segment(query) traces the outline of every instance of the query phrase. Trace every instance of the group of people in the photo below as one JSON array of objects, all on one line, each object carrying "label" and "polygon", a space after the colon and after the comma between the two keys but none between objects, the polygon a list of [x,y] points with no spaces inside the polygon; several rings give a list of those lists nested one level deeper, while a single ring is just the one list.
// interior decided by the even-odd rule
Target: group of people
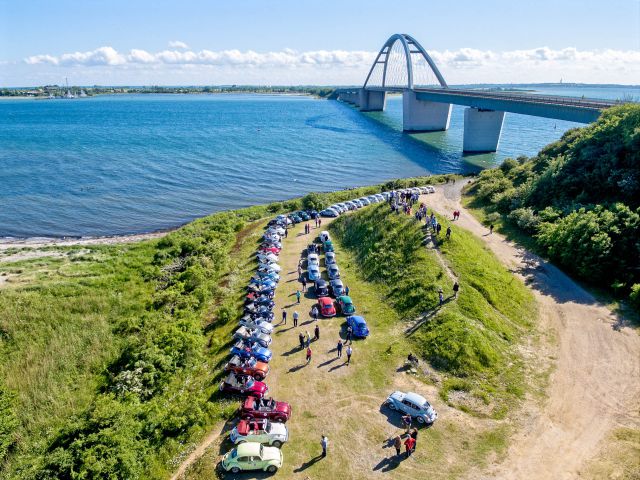
[{"label": "group of people", "polygon": [[[402,446],[404,443],[405,449],[405,455],[407,458],[416,450],[418,435],[418,430],[415,428],[411,428],[412,420],[411,415],[403,415],[402,420],[406,432],[402,435],[398,434],[393,440],[393,444],[396,451],[396,455],[400,456],[402,452]],[[403,437],[405,438],[403,443]]]}]

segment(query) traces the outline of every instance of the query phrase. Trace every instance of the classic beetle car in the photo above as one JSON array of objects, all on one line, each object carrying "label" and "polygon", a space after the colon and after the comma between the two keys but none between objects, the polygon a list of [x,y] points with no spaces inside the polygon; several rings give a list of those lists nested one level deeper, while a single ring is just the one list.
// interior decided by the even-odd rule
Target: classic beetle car
[{"label": "classic beetle car", "polygon": [[394,391],[387,399],[385,403],[390,409],[399,411],[403,413],[411,415],[411,417],[416,419],[418,423],[429,425],[433,424],[437,418],[437,413],[425,398],[418,394],[411,392],[404,393],[400,391]]},{"label": "classic beetle car", "polygon": [[318,300],[319,309],[320,313],[323,317],[332,317],[336,315],[336,311],[332,299],[328,297],[320,297]]},{"label": "classic beetle car", "polygon": [[325,265],[331,265],[336,264],[336,256],[334,252],[326,252],[325,255]]},{"label": "classic beetle car", "polygon": [[330,208],[329,208],[322,210],[320,213],[321,216],[326,217],[334,218],[339,216],[339,214],[337,211]]},{"label": "classic beetle car", "polygon": [[319,266],[320,262],[318,254],[314,253],[310,253],[312,254],[308,254],[307,259],[307,265],[309,266],[314,265]]},{"label": "classic beetle car", "polygon": [[246,341],[259,343],[258,344],[263,347],[267,347],[272,343],[272,339],[269,335],[262,332],[258,330],[250,329],[244,326],[240,326],[233,334],[233,338]]},{"label": "classic beetle car", "polygon": [[220,383],[220,389],[222,392],[226,392],[234,394],[247,395],[252,395],[250,396],[261,398],[268,393],[268,387],[263,382],[255,380],[254,378],[248,375],[240,374],[231,373]]},{"label": "classic beetle car", "polygon": [[328,231],[324,230],[326,231],[321,231],[319,235],[319,238],[321,242],[325,242],[331,239]]},{"label": "classic beetle car", "polygon": [[259,443],[280,448],[288,439],[288,430],[285,424],[276,422],[274,423],[267,419],[251,419],[249,420],[241,420],[235,428],[230,432],[230,440],[235,444],[239,444],[247,442],[252,443]]},{"label": "classic beetle car", "polygon": [[252,318],[251,315],[245,315],[240,319],[239,324],[248,328],[252,329],[256,329],[262,332],[270,335],[273,331],[274,325],[265,319],[260,317],[256,318]]},{"label": "classic beetle car", "polygon": [[337,298],[345,294],[345,288],[341,279],[335,279],[330,281],[330,285],[331,295],[332,295]]},{"label": "classic beetle car", "polygon": [[354,305],[350,297],[345,295],[337,297],[337,303],[340,309],[341,314],[345,315],[349,315],[354,314],[356,310]]},{"label": "classic beetle car", "polygon": [[353,336],[359,338],[366,338],[369,334],[369,330],[366,323],[364,317],[352,315],[347,317],[347,325],[352,327]]},{"label": "classic beetle car", "polygon": [[313,264],[308,266],[308,273],[307,271],[309,281],[313,282],[321,278],[321,275],[320,270],[318,265],[313,265]]},{"label": "classic beetle car", "polygon": [[318,245],[314,243],[312,243],[307,246],[307,254],[313,254],[313,253],[317,254],[319,250],[318,247]]},{"label": "classic beetle car", "polygon": [[249,396],[244,401],[242,405],[240,414],[242,418],[267,418],[276,422],[285,422],[290,418],[292,410],[289,403],[277,401],[271,398],[259,398]]},{"label": "classic beetle car", "polygon": [[272,356],[272,352],[268,349],[263,347],[256,343],[249,343],[242,341],[238,341],[230,350],[230,354],[239,356],[242,358],[255,357],[259,361],[267,363],[269,362]]},{"label": "classic beetle car", "polygon": [[340,278],[340,272],[338,267],[336,264],[332,264],[327,266],[327,274],[330,280],[332,280]]},{"label": "classic beetle car", "polygon": [[323,242],[323,251],[326,252],[333,252],[334,250],[333,242],[330,240]]},{"label": "classic beetle car", "polygon": [[327,297],[329,294],[327,283],[324,279],[319,279],[315,282],[314,287],[314,292],[316,296],[316,297],[320,298],[321,297]]},{"label": "classic beetle car", "polygon": [[283,456],[282,452],[279,448],[264,446],[258,443],[243,443],[225,454],[221,463],[222,468],[235,474],[245,470],[262,470],[271,473],[276,473],[283,463]]},{"label": "classic beetle car", "polygon": [[268,364],[258,361],[254,358],[241,358],[235,354],[225,366],[225,371],[232,372],[237,374],[248,375],[252,376],[256,380],[261,381],[268,375],[270,368]]}]

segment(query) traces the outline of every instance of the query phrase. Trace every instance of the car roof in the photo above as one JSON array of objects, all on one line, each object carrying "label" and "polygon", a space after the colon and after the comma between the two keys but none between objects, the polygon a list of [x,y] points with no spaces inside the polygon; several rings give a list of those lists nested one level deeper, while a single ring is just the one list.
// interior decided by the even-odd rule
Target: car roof
[{"label": "car roof", "polygon": [[407,392],[404,398],[409,401],[417,405],[421,406],[425,404],[425,402],[427,402],[426,398],[425,398],[418,394],[411,392]]},{"label": "car roof", "polygon": [[260,456],[260,450],[261,444],[252,442],[246,442],[238,445],[236,448],[238,456],[242,457],[247,456]]},{"label": "car roof", "polygon": [[335,279],[330,281],[330,283],[333,285],[343,285],[342,280],[340,279]]},{"label": "car roof", "polygon": [[325,254],[325,258],[327,256],[335,256],[335,252],[326,252]]},{"label": "car roof", "polygon": [[327,281],[321,278],[317,280],[316,281],[316,286],[322,286],[326,285]]},{"label": "car roof", "polygon": [[319,271],[319,266],[315,264],[312,264],[308,266],[308,270],[312,270],[316,271],[315,270]]},{"label": "car roof", "polygon": [[318,299],[318,301],[321,305],[322,304],[332,303],[332,300],[330,298],[326,297],[322,297]]},{"label": "car roof", "polygon": [[355,316],[351,316],[351,317],[354,322],[354,323],[361,324],[366,324],[366,323],[365,319],[361,316],[359,316],[353,315]]},{"label": "car roof", "polygon": [[346,295],[343,295],[339,297],[339,299],[346,303],[352,303],[352,301],[350,297]]}]

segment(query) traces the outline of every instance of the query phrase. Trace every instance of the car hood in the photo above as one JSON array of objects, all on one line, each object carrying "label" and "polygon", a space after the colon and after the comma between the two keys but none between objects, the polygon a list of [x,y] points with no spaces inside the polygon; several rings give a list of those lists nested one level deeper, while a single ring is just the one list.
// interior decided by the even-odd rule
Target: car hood
[{"label": "car hood", "polygon": [[286,425],[283,423],[276,422],[272,422],[271,424],[270,422],[270,431],[269,433],[273,435],[278,435],[282,436],[287,437],[288,433]]},{"label": "car hood", "polygon": [[269,349],[262,347],[257,347],[259,348],[254,348],[253,350],[255,353],[265,357],[271,357],[271,352]]},{"label": "car hood", "polygon": [[290,413],[290,405],[285,402],[276,402],[275,410],[279,412],[286,413]]},{"label": "car hood", "polygon": [[265,446],[263,448],[263,453],[262,460],[265,461],[273,460],[282,461],[282,453],[280,449],[275,447],[271,447]]}]

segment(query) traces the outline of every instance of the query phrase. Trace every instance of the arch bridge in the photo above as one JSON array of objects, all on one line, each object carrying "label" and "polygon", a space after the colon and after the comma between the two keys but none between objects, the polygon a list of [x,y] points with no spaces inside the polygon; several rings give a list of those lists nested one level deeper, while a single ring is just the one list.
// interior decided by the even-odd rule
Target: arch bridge
[{"label": "arch bridge", "polygon": [[510,92],[491,92],[482,90],[450,89],[434,61],[416,39],[406,34],[394,34],[384,43],[371,67],[362,87],[337,89],[338,99],[356,105],[362,111],[383,111],[386,106],[387,92],[403,93],[403,130],[413,132],[441,131],[449,129],[452,104],[465,106],[463,150],[467,152],[489,152],[497,150],[505,114],[507,112],[585,123],[593,122],[598,118],[602,110],[619,103],[612,101],[556,96],[548,96]]}]

